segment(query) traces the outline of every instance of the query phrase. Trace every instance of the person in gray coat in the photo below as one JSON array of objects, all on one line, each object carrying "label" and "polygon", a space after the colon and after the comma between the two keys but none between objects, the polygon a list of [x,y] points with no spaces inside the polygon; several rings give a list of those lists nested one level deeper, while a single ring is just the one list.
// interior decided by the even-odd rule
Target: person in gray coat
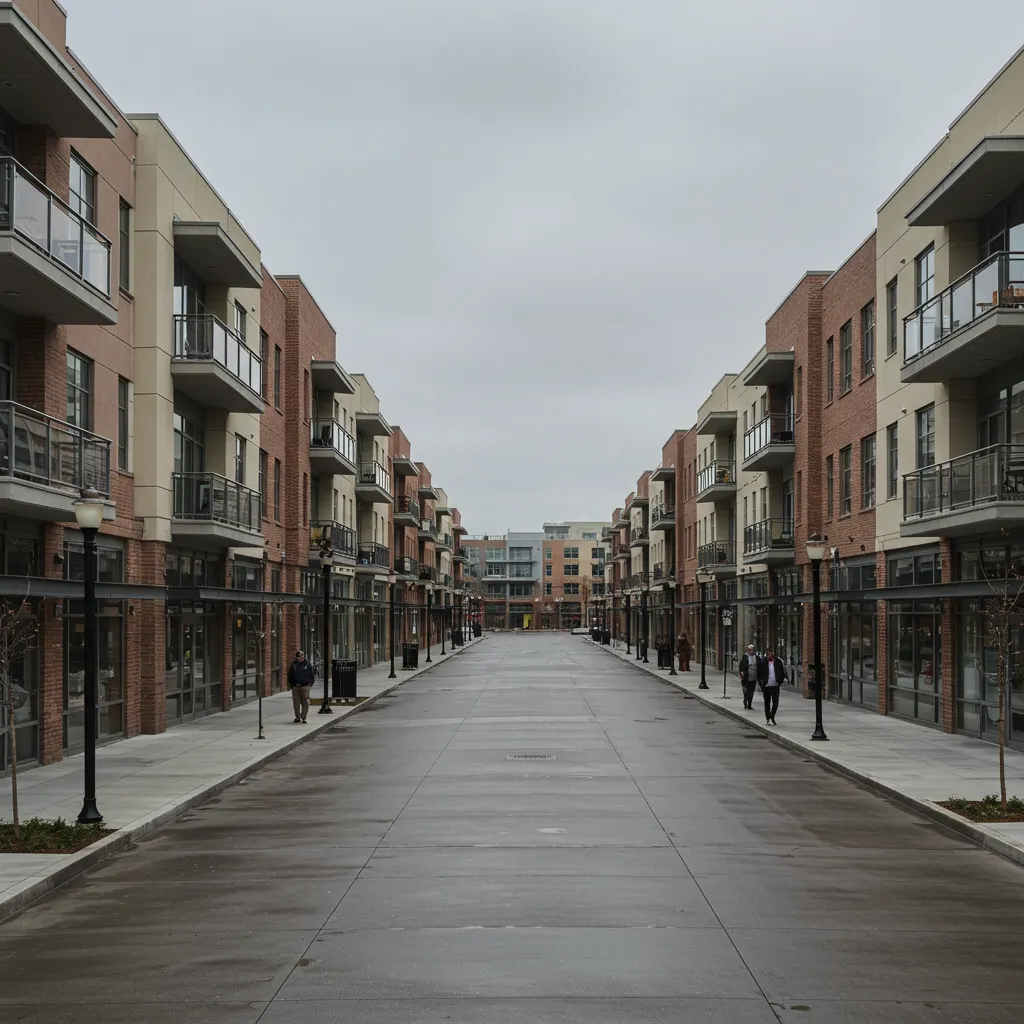
[{"label": "person in gray coat", "polygon": [[753,644],[749,644],[745,653],[739,663],[739,675],[743,693],[743,704],[745,709],[752,709],[752,702],[760,673],[760,659],[757,655]]}]

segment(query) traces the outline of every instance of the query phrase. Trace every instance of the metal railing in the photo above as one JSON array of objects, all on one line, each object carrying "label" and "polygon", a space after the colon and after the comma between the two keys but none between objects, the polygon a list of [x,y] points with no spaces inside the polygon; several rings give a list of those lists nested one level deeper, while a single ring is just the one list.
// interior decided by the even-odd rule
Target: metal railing
[{"label": "metal railing", "polygon": [[391,494],[390,474],[382,465],[374,461],[359,463],[358,483],[364,485],[371,485]]},{"label": "metal railing", "polygon": [[436,526],[432,518],[422,518],[420,522],[419,532],[423,534],[427,534],[431,537],[436,538],[437,532]]},{"label": "metal railing", "polygon": [[261,496],[258,492],[218,474],[202,472],[172,473],[172,517],[179,520],[216,521],[256,533],[260,533]]},{"label": "metal railing", "polygon": [[631,544],[639,541],[648,539],[648,530],[644,527],[633,527],[630,531],[630,540]]},{"label": "metal railing", "polygon": [[736,484],[736,470],[734,461],[721,461],[717,460],[710,463],[699,472],[697,478],[697,494],[699,495],[714,486]]},{"label": "metal railing", "polygon": [[337,420],[326,418],[315,418],[311,420],[310,443],[311,449],[332,449],[339,454],[350,463],[355,464],[356,443],[354,439]]},{"label": "metal railing", "polygon": [[420,519],[420,506],[417,500],[406,495],[402,495],[396,499],[395,514],[406,514],[418,520]]},{"label": "metal railing", "polygon": [[397,574],[408,576],[418,577],[419,573],[419,564],[418,560],[409,556],[396,556],[394,567]]},{"label": "metal railing", "polygon": [[735,546],[734,541],[715,541],[700,546],[697,551],[698,568],[712,568],[718,566],[732,566],[736,565]]},{"label": "metal railing", "polygon": [[419,577],[420,581],[433,582],[437,580],[437,569],[429,566],[421,566],[419,570]]},{"label": "metal railing", "polygon": [[35,247],[62,267],[106,297],[110,297],[111,242],[12,158],[0,156],[0,233],[13,232]]},{"label": "metal railing", "polygon": [[2,401],[0,405],[0,476],[19,479],[66,492],[77,497],[84,488],[94,488],[102,497],[110,497],[110,440],[12,401]]},{"label": "metal railing", "polygon": [[675,522],[675,508],[673,504],[663,502],[651,507],[650,519],[653,526],[661,521]]},{"label": "metal railing", "polygon": [[358,565],[390,568],[390,551],[388,547],[375,542],[359,542],[356,559]]},{"label": "metal railing", "polygon": [[174,315],[173,358],[177,360],[194,361],[211,361],[220,365],[232,376],[256,395],[262,395],[262,361],[257,353],[249,349],[243,340],[214,315]]},{"label": "metal railing", "polygon": [[656,583],[675,579],[676,570],[674,562],[667,562],[655,565],[653,573],[653,581]]},{"label": "metal railing", "polygon": [[788,519],[767,519],[744,528],[744,555],[749,555],[776,550],[794,550],[794,536],[793,521]]},{"label": "metal railing", "polygon": [[954,333],[995,308],[1011,308],[1024,306],[1024,253],[1003,251],[993,254],[904,318],[904,361],[909,362],[943,341]]},{"label": "metal railing", "polygon": [[453,535],[448,533],[440,533],[438,536],[438,543],[446,547],[451,548],[453,545]]},{"label": "metal railing", "polygon": [[442,585],[450,588],[452,584],[452,578],[451,574],[444,574],[439,578]]},{"label": "metal railing", "polygon": [[903,520],[925,519],[960,509],[969,508],[997,501],[1024,501],[1024,444],[998,444],[905,475],[903,479]]},{"label": "metal railing", "polygon": [[335,554],[354,557],[355,553],[355,531],[351,528],[332,521],[322,521],[316,520],[310,522],[310,550],[321,550],[326,546]]},{"label": "metal railing", "polygon": [[793,416],[786,414],[769,414],[744,433],[744,460],[751,458],[759,452],[773,444],[794,444],[794,433]]},{"label": "metal railing", "polygon": [[644,584],[650,582],[650,574],[642,572],[638,573],[635,573],[630,576],[628,585],[632,588],[639,588]]}]

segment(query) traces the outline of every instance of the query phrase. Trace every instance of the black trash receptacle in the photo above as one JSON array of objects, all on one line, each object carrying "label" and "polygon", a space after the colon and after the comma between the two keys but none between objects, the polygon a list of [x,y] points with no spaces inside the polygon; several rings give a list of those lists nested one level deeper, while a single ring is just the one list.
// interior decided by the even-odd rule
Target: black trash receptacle
[{"label": "black trash receptacle", "polygon": [[461,637],[460,630],[453,628],[450,631],[450,643],[453,648],[461,645]]},{"label": "black trash receptacle", "polygon": [[480,638],[482,634],[482,626],[478,623],[474,623],[473,632],[474,638]]},{"label": "black trash receptacle", "polygon": [[403,654],[402,669],[409,670],[418,668],[418,653],[419,649],[417,643],[403,643]]},{"label": "black trash receptacle", "polygon": [[332,699],[339,700],[354,700],[357,695],[357,661],[334,659],[332,663]]},{"label": "black trash receptacle", "polygon": [[611,645],[611,635],[610,630],[602,630],[601,641],[602,645]]}]

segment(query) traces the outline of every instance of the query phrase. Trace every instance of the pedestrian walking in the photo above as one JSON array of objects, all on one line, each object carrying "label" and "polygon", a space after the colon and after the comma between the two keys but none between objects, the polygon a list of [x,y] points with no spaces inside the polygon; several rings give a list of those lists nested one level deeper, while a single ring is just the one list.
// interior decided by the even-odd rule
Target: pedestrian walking
[{"label": "pedestrian walking", "polygon": [[314,672],[312,666],[306,659],[304,652],[300,650],[295,653],[295,658],[288,672],[288,683],[292,695],[295,724],[306,723],[309,705],[310,692],[314,679]]},{"label": "pedestrian walking", "polygon": [[685,632],[682,632],[677,639],[677,651],[680,671],[690,671],[690,660],[692,651],[690,642]]},{"label": "pedestrian walking", "polygon": [[765,656],[761,661],[759,680],[764,698],[766,719],[767,724],[776,725],[775,717],[778,707],[781,688],[787,677],[785,667],[782,659],[776,656],[772,648],[768,648]]},{"label": "pedestrian walking", "polygon": [[756,655],[754,645],[749,644],[745,653],[740,660],[739,667],[739,676],[743,694],[743,706],[747,709],[752,709],[752,701],[759,677],[760,658]]}]

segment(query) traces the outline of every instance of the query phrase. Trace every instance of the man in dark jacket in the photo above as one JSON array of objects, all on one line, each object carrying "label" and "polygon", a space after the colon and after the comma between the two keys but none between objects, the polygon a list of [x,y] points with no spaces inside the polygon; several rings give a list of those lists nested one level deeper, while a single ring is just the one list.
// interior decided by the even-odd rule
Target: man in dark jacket
[{"label": "man in dark jacket", "polygon": [[768,725],[776,725],[775,718],[778,707],[781,687],[787,678],[784,664],[781,658],[776,656],[773,649],[769,647],[764,658],[760,662],[758,681],[763,693],[765,707],[766,721]]},{"label": "man in dark jacket", "polygon": [[740,661],[739,668],[739,677],[742,688],[744,709],[752,709],[752,700],[759,679],[761,659],[756,655],[754,645],[750,644]]},{"label": "man in dark jacket", "polygon": [[295,655],[295,659],[289,669],[288,674],[288,683],[291,690],[296,724],[306,722],[309,705],[310,690],[314,681],[314,672],[312,666],[306,659],[303,651],[299,650]]}]

